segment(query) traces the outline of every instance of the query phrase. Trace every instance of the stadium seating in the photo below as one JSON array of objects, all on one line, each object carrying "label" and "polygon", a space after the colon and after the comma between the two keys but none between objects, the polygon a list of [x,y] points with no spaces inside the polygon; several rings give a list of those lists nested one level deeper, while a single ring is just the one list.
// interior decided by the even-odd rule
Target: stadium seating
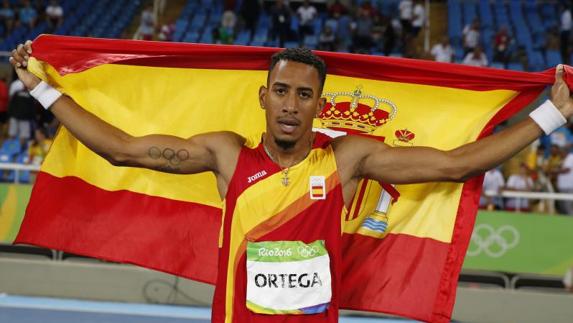
[{"label": "stadium seating", "polygon": [[[141,4],[141,0],[84,0],[80,1],[72,0],[61,0],[60,3],[64,10],[64,22],[52,33],[62,35],[85,36],[112,38],[119,38],[124,30],[131,22]],[[18,44],[23,42],[28,39],[34,39],[39,35],[49,31],[49,25],[44,21],[39,21],[35,27],[30,31],[26,26],[21,25],[15,28],[12,33],[5,38],[0,44],[0,51],[7,51],[12,49]]]},{"label": "stadium seating", "polygon": [[[448,34],[455,51],[455,60],[460,63],[463,58],[463,51],[462,47],[463,37],[462,33],[464,26],[468,25],[476,18],[480,20],[481,43],[492,67],[500,67],[499,62],[493,62],[495,33],[503,26],[507,27],[513,40],[509,47],[510,53],[516,54],[519,49],[524,50],[528,60],[527,70],[537,71],[552,67],[561,62],[561,58],[558,52],[554,50],[546,50],[548,34],[557,30],[559,16],[556,2],[529,0],[494,1],[486,0],[447,0],[448,14]],[[506,67],[515,70],[524,70],[522,63],[512,62]]]}]

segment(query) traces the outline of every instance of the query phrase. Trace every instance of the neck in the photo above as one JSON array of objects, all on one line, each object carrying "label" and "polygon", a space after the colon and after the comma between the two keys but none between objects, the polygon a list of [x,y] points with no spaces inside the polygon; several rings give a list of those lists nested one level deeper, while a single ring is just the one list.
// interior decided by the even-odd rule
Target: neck
[{"label": "neck", "polygon": [[267,132],[263,136],[263,144],[267,153],[272,160],[282,168],[288,168],[302,161],[309,153],[312,148],[312,144],[314,140],[314,134],[311,133],[310,136],[305,136],[300,140],[296,142],[290,147],[287,148],[283,145],[279,145],[274,137]]}]

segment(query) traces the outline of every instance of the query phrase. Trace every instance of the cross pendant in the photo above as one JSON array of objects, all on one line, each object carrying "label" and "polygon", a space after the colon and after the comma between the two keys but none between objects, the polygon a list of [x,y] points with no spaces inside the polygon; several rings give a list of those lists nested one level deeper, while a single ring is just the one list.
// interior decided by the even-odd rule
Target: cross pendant
[{"label": "cross pendant", "polygon": [[285,187],[289,185],[290,181],[289,183],[289,179],[287,174],[284,174],[284,176],[281,181],[283,185],[284,187],[285,185]]}]

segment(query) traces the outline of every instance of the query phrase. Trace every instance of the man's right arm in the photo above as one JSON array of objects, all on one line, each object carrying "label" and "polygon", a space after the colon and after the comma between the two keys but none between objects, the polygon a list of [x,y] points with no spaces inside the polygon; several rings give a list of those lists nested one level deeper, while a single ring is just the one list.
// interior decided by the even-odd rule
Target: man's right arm
[{"label": "man's right arm", "polygon": [[[229,154],[237,154],[245,139],[231,132],[220,132],[197,135],[190,138],[182,138],[166,135],[151,135],[139,137],[134,137],[102,120],[81,107],[72,99],[66,96],[62,96],[51,105],[50,110],[61,123],[81,142],[90,149],[116,166],[126,166],[147,168],[170,173],[189,174],[211,171],[216,174],[223,173],[223,178],[230,177],[231,169],[223,169],[227,165],[218,161],[233,159]],[[42,81],[27,70],[27,63],[31,50],[31,41],[13,50],[10,61],[16,70],[18,76],[28,90],[32,90]]]}]

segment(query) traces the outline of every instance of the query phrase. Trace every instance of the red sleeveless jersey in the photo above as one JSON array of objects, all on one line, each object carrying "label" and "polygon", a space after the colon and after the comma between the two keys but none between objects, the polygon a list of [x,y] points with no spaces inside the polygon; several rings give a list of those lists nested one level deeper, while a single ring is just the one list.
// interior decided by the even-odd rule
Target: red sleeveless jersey
[{"label": "red sleeveless jersey", "polygon": [[[341,268],[341,242],[342,228],[341,224],[345,210],[341,186],[332,147],[328,144],[329,138],[317,132],[313,148],[304,160],[288,169],[289,184],[285,186],[283,180],[285,176],[283,170],[268,157],[261,143],[255,148],[243,147],[240,153],[236,170],[230,183],[224,203],[224,215],[219,244],[219,258],[218,275],[213,305],[212,322],[338,322]],[[315,314],[283,314],[271,315],[254,313],[246,307],[247,284],[246,251],[247,242],[280,241],[301,241],[308,244],[318,240],[323,240],[330,259],[330,268],[332,296],[328,307],[324,312]],[[316,179],[322,180],[317,186]]]}]

